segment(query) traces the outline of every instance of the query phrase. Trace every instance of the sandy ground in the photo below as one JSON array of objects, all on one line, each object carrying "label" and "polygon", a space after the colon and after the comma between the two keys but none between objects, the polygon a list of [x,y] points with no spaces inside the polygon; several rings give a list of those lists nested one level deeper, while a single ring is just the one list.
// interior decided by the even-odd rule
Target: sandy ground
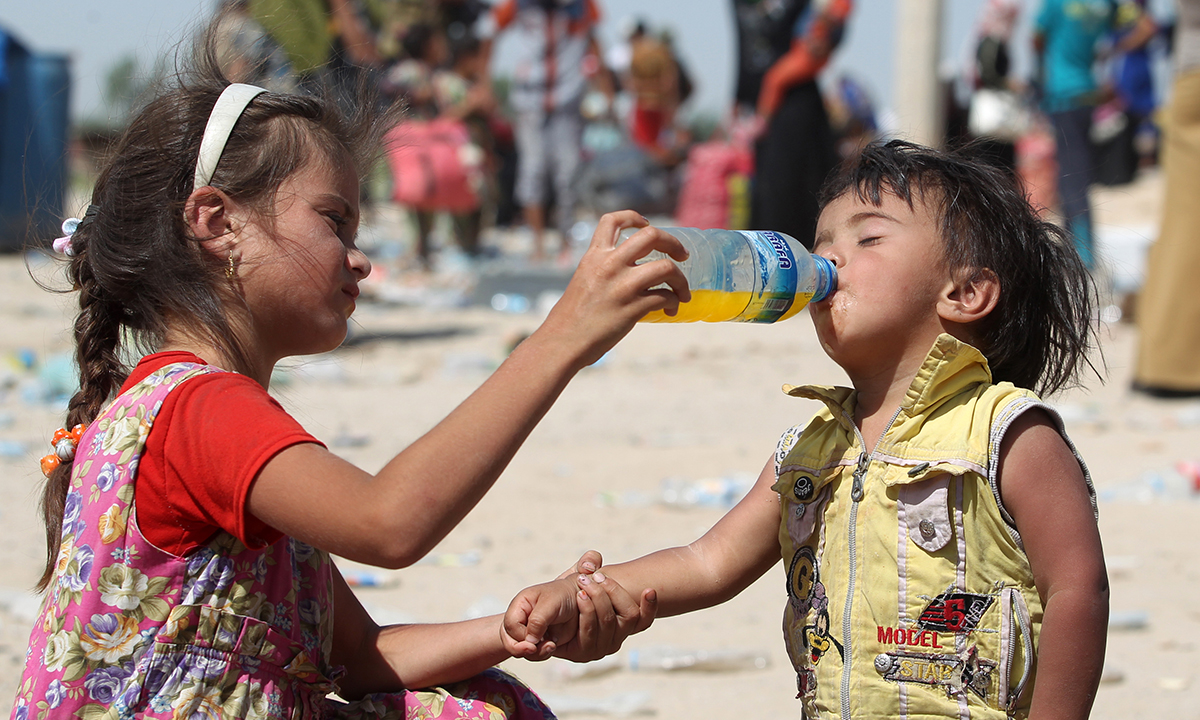
[{"label": "sandy ground", "polygon": [[[402,571],[369,571],[364,577],[381,585],[361,588],[360,598],[383,621],[446,621],[501,610],[518,589],[554,576],[589,548],[597,548],[612,562],[694,539],[721,517],[720,507],[669,507],[659,501],[664,484],[754,477],[767,459],[781,430],[809,417],[816,405],[783,396],[781,383],[842,383],[842,373],[822,353],[804,316],[776,326],[708,325],[641,325],[604,360],[578,377],[523,447],[495,488],[425,562]],[[1200,577],[1195,548],[1200,547],[1200,501],[1170,492],[1175,463],[1200,458],[1200,402],[1147,400],[1127,391],[1136,329],[1116,321],[1105,326],[1106,379],[1056,399],[1102,493],[1101,527],[1110,569],[1115,626],[1110,633],[1106,676],[1093,713],[1094,718],[1153,716],[1200,719]],[[372,471],[429,428],[484,380],[515,337],[536,327],[537,314],[363,303],[352,346],[293,365],[275,392],[306,427],[348,459]],[[786,596],[783,571],[778,566],[740,596],[717,609],[663,620],[626,643],[627,650],[668,645],[699,650],[743,650],[767,657],[768,667],[716,673],[634,671],[622,666],[600,676],[567,679],[563,664],[506,663],[566,715],[585,719],[627,713],[705,719],[799,717],[794,680],[778,630]],[[0,451],[0,516],[7,538],[0,551],[0,715],[8,715],[35,603],[28,591],[39,573],[43,549],[35,508],[40,482],[36,459],[62,415],[54,404],[36,401],[37,377],[50,375],[46,362],[69,348],[67,299],[37,290],[18,256],[0,258]],[[1158,179],[1152,176],[1131,187],[1096,194],[1100,222],[1139,227],[1156,222]],[[24,348],[38,360],[30,369],[18,362]],[[365,570],[346,563],[347,573]]]}]

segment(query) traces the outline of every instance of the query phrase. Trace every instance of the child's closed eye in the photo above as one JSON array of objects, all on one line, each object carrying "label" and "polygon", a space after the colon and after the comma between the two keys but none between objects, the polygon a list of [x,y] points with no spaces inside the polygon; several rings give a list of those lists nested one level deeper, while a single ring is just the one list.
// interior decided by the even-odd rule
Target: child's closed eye
[{"label": "child's closed eye", "polygon": [[338,213],[334,212],[329,212],[324,215],[332,224],[335,231],[339,230],[343,227],[348,224],[348,220]]},{"label": "child's closed eye", "polygon": [[861,246],[869,246],[877,243],[881,238],[878,236],[870,236],[859,240],[858,243]]}]

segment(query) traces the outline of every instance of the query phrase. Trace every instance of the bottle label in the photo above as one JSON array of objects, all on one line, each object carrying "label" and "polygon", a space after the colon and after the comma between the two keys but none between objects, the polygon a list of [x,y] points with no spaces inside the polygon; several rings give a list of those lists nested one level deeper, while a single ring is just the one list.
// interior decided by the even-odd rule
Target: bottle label
[{"label": "bottle label", "polygon": [[784,316],[794,303],[798,284],[797,262],[787,241],[777,233],[769,231],[744,233],[757,254],[761,291],[753,294],[745,310],[736,320],[741,322],[772,323]]}]

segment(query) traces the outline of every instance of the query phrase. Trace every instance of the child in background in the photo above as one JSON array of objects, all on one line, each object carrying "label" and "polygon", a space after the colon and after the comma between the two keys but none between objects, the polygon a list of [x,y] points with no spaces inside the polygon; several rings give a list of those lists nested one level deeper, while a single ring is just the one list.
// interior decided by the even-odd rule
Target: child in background
[{"label": "child in background", "polygon": [[[705,535],[687,547],[665,550],[591,574],[595,581],[617,580],[631,592],[654,586],[663,616],[719,605],[783,560],[789,598],[784,614],[785,644],[795,665],[805,718],[860,717],[1087,718],[1100,677],[1106,636],[1108,590],[1091,482],[1057,415],[1026,387],[1050,394],[1076,381],[1093,343],[1092,292],[1084,265],[1060,230],[1040,220],[1004,172],[964,157],[897,142],[870,145],[825,186],[814,251],[837,265],[840,286],[828,299],[809,307],[823,349],[848,373],[854,388],[784,386],[787,394],[825,403],[813,419],[786,431],[750,493]],[[511,604],[504,626],[514,639],[541,633],[543,610],[570,601],[570,588],[540,586],[524,592]]]},{"label": "child in background", "polygon": [[619,230],[647,224],[634,212],[605,215],[568,289],[540,328],[458,409],[373,476],[330,453],[267,393],[273,367],[283,357],[331,351],[341,343],[370,262],[354,243],[359,221],[359,179],[389,118],[374,117],[369,98],[348,118],[331,102],[226,83],[208,51],[193,73],[149,103],[133,120],[97,182],[85,218],[54,246],[69,257],[68,275],[81,307],[74,325],[80,381],[52,455],[44,459],[47,564],[39,586],[46,592],[12,717],[407,717],[440,718],[553,717],[527,687],[492,666],[510,656],[591,659],[616,649],[627,635],[648,625],[654,614],[653,593],[634,599],[613,583],[592,584],[537,642],[513,641],[501,632],[500,616],[440,625],[375,626],[329,557],[394,568],[410,565],[434,547],[482,497],[575,372],[599,358],[645,314],[687,300],[686,281],[672,262],[634,263],[655,248],[681,259],[687,255],[672,237],[652,230],[616,247]]},{"label": "child in background", "polygon": [[477,257],[480,252],[479,240],[483,225],[485,209],[494,210],[496,193],[495,176],[494,143],[490,127],[490,117],[497,106],[487,72],[487,60],[481,41],[474,36],[468,35],[450,43],[450,68],[435,72],[432,80],[434,101],[440,117],[461,121],[467,128],[472,144],[483,156],[480,163],[485,169],[483,183],[480,189],[481,207],[471,212],[452,214],[451,219],[455,238],[463,253],[470,257]]}]

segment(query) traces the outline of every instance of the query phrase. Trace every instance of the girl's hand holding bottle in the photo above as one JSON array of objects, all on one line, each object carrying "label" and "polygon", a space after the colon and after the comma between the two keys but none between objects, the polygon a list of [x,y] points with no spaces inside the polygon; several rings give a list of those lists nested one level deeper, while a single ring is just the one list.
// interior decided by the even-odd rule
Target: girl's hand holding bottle
[{"label": "girl's hand holding bottle", "polygon": [[[632,328],[636,322],[648,313],[658,311],[673,315],[678,311],[679,303],[688,301],[691,296],[686,278],[678,266],[665,258],[641,264],[636,262],[656,250],[681,263],[687,258],[687,252],[677,238],[659,229],[650,227],[644,217],[632,210],[606,214],[600,219],[590,244],[564,294],[544,322],[541,330],[556,338],[577,361],[579,369],[595,362]],[[641,228],[618,246],[618,237],[625,228]]]}]

